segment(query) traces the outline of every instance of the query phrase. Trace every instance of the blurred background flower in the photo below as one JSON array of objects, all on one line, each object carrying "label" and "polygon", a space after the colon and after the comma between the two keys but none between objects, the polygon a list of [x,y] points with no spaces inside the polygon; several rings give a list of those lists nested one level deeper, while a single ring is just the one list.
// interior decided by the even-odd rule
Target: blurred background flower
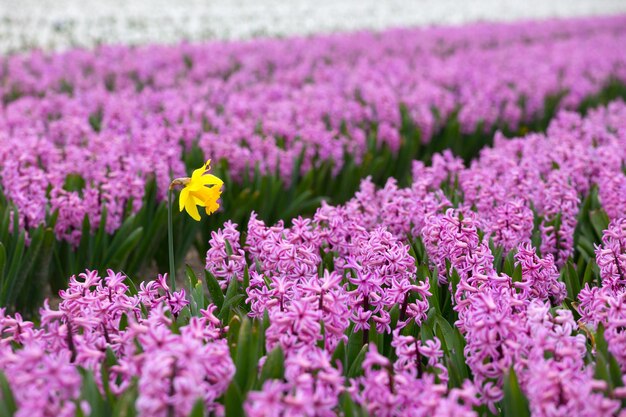
[{"label": "blurred background flower", "polygon": [[463,1],[451,0],[320,0],[316,1],[302,0],[180,0],[175,2],[163,0],[2,0],[0,7],[0,52],[14,51],[34,47],[61,49],[74,46],[89,46],[105,43],[119,43],[142,44],[155,42],[170,43],[183,40],[220,39],[238,39],[262,36],[281,36],[361,29],[382,29],[392,27],[439,24],[455,24],[487,20],[505,21],[538,18],[602,15],[626,12],[626,2],[622,0],[467,0]]}]

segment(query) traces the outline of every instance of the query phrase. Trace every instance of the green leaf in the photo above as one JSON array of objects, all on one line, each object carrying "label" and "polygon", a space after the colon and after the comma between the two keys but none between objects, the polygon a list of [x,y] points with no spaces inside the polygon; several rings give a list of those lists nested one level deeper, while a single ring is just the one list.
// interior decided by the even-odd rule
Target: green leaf
[{"label": "green leaf", "polygon": [[135,417],[137,413],[135,408],[135,404],[137,399],[137,390],[136,385],[134,382],[125,392],[118,397],[115,403],[112,414],[113,417]]},{"label": "green leaf", "polygon": [[189,296],[189,304],[190,312],[192,316],[199,316],[199,310],[205,308],[204,301],[204,297],[202,285],[198,280],[194,272],[189,265],[186,265],[185,270],[186,276],[188,280]]},{"label": "green leaf", "polygon": [[502,402],[503,408],[503,416],[508,417],[530,417],[530,412],[527,398],[525,396],[521,391],[515,371],[511,369],[508,376],[505,378],[504,385],[504,398]]},{"label": "green leaf", "polygon": [[195,273],[191,267],[187,264],[186,266],[185,264],[185,271],[189,282],[190,288],[194,288],[198,280]]},{"label": "green leaf", "polygon": [[345,370],[349,368],[352,364],[362,349],[363,345],[363,339],[362,330],[355,332],[353,330],[348,339],[347,347],[346,366]]},{"label": "green leaf", "polygon": [[219,314],[220,318],[226,318],[230,312],[231,307],[237,304],[241,300],[245,298],[245,294],[239,294],[239,283],[237,279],[231,279],[227,288],[224,297],[224,301],[221,310]]},{"label": "green leaf", "polygon": [[236,382],[233,381],[230,385],[225,395],[224,401],[225,409],[225,415],[229,417],[244,417],[243,402],[242,395]]},{"label": "green leaf", "polygon": [[608,227],[610,219],[604,210],[598,209],[599,210],[594,210],[590,212],[590,221],[593,227],[596,234],[596,238],[599,242],[602,237],[604,232]]},{"label": "green leaf", "polygon": [[81,192],[85,188],[86,184],[85,179],[79,174],[73,173],[69,173],[66,177],[64,182],[63,189],[70,192]]},{"label": "green leaf", "polygon": [[[90,240],[90,236],[91,228],[88,214],[85,214],[82,223],[81,236],[77,250],[77,258],[91,265],[88,266],[94,268],[98,268],[92,264],[92,259],[89,259],[93,252],[89,246]],[[78,272],[78,270],[82,265],[77,264],[72,267],[72,272]]]},{"label": "green leaf", "polygon": [[[246,291],[249,286],[249,281],[250,277],[249,276],[249,272],[247,264],[244,267],[243,277],[242,284],[242,288],[243,292],[247,292]],[[234,277],[231,279],[235,279],[235,277]]]},{"label": "green leaf", "polygon": [[217,306],[217,312],[220,312],[224,302],[224,295],[218,281],[212,273],[208,271],[205,271],[205,279],[209,293],[211,297],[212,303]]},{"label": "green leaf", "polygon": [[337,366],[337,362],[341,362],[342,369],[346,369],[346,361],[347,355],[345,341],[341,340],[335,349],[332,356],[330,361],[333,366]]},{"label": "green leaf", "polygon": [[590,241],[587,237],[580,235],[582,236],[578,236],[576,248],[582,255],[584,255],[586,259],[595,259],[594,245],[592,241]]},{"label": "green leaf", "polygon": [[1,241],[0,244],[0,284],[1,284],[5,277],[4,276],[7,258],[6,249],[3,243]]},{"label": "green leaf", "polygon": [[231,356],[234,360],[236,356],[237,346],[238,344],[239,330],[241,326],[241,318],[237,315],[233,315],[233,316],[228,323],[228,330],[229,330],[227,335],[230,352]]},{"label": "green leaf", "polygon": [[110,372],[111,367],[117,365],[117,359],[115,355],[110,346],[108,346],[105,355],[105,359],[101,368],[102,369],[101,376],[101,381],[105,394],[111,401],[112,397],[112,394],[110,390],[109,382]]},{"label": "green leaf", "polygon": [[0,414],[2,417],[7,416],[13,416],[17,409],[16,403],[13,394],[6,377],[2,371],[0,371]]},{"label": "green leaf", "polygon": [[500,246],[495,247],[495,246],[492,239],[490,239],[489,244],[489,246],[493,254],[494,258],[493,264],[495,265],[498,273],[501,273],[502,262],[504,247]]},{"label": "green leaf", "polygon": [[359,417],[365,415],[361,411],[360,407],[356,404],[349,393],[343,392],[340,398],[340,407],[343,412],[343,417]]},{"label": "green leaf", "polygon": [[581,287],[582,289],[587,284],[591,284],[591,283],[593,279],[594,272],[593,267],[594,269],[595,261],[590,259],[586,266]]},{"label": "green leaf", "polygon": [[231,309],[231,307],[236,306],[240,301],[244,300],[245,296],[244,294],[237,294],[225,300],[222,310],[222,312],[220,312],[220,317],[221,317],[225,318]]},{"label": "green leaf", "polygon": [[[435,309],[439,313],[441,313],[441,307],[439,301],[440,296],[439,292],[440,288],[439,286],[437,274],[433,273],[429,278],[430,289],[431,295],[428,300],[431,307]],[[420,266],[420,271],[422,268],[427,269],[427,266]]]},{"label": "green leaf", "polygon": [[438,314],[434,308],[431,308],[428,313],[426,320],[422,323],[420,332],[422,341],[433,339],[435,335],[434,330],[435,318]]},{"label": "green leaf", "polygon": [[12,301],[14,298],[14,294],[12,294],[12,289],[18,276],[17,274],[21,266],[25,250],[25,232],[20,232],[18,236],[17,241],[14,248],[9,256],[10,264],[8,272],[5,277],[5,281],[0,289],[0,304],[7,304],[7,301]]},{"label": "green leaf", "polygon": [[107,262],[119,267],[121,267],[132,251],[136,247],[140,240],[143,234],[143,228],[139,227],[133,231],[115,251],[111,257]]},{"label": "green leaf", "polygon": [[572,282],[572,286],[574,290],[574,300],[578,299],[578,294],[580,291],[580,283],[581,279],[578,274],[578,272],[575,267],[571,260],[567,262],[567,269],[570,275]]},{"label": "green leaf", "polygon": [[94,246],[92,249],[94,255],[98,257],[98,265],[102,255],[105,251],[105,247],[108,239],[106,232],[107,212],[107,206],[103,205],[98,229],[94,237]]},{"label": "green leaf", "polygon": [[128,318],[126,314],[125,313],[121,313],[123,314],[120,317],[119,330],[122,331],[126,330],[128,327]]},{"label": "green leaf", "polygon": [[194,307],[192,310],[192,315],[196,316],[200,316],[200,310],[206,309],[207,306],[206,303],[203,286],[201,282],[197,282],[195,286],[191,291],[191,299],[193,302]]},{"label": "green leaf", "polygon": [[347,374],[347,378],[353,378],[361,374],[362,370],[362,364],[365,358],[365,356],[368,350],[368,345],[363,345],[360,351],[352,363]]},{"label": "green leaf", "polygon": [[202,399],[198,399],[195,403],[189,415],[189,417],[204,417],[205,408],[204,403]]},{"label": "green leaf", "polygon": [[512,277],[514,274],[515,266],[514,251],[510,251],[505,258],[504,262],[503,271],[505,274]]},{"label": "green leaf", "polygon": [[605,328],[604,330],[604,326],[602,323],[598,324],[595,337],[596,345],[597,350],[605,355],[608,355],[608,345],[604,336]]},{"label": "green leaf", "polygon": [[35,283],[31,282],[33,277],[32,271],[34,267],[40,260],[40,255],[44,242],[44,231],[42,227],[39,227],[35,229],[31,229],[31,240],[30,244],[25,250],[25,255],[21,264],[18,275],[13,278],[13,282],[10,283],[9,292],[11,298],[9,300],[11,304],[16,303],[19,297],[23,292],[24,285],[28,285],[26,290],[29,291]]},{"label": "green leaf", "polygon": [[608,359],[609,373],[611,377],[612,388],[614,388],[623,386],[622,373],[619,365],[615,357],[610,353]]},{"label": "green leaf", "polygon": [[607,362],[606,357],[603,353],[599,352],[598,353],[595,358],[595,364],[594,379],[601,380],[607,382],[607,386],[611,386],[611,377],[609,371],[609,366]]},{"label": "green leaf", "polygon": [[236,351],[235,358],[236,372],[233,380],[238,384],[241,393],[245,393],[252,385],[254,377],[256,374],[256,347],[253,341],[253,334],[258,332],[258,326],[252,326],[251,320],[244,316],[241,321],[241,327],[239,328],[238,337],[236,343]]},{"label": "green leaf", "polygon": [[515,282],[521,282],[522,280],[522,268],[521,264],[518,264],[515,268],[512,277],[512,281]]},{"label": "green leaf", "polygon": [[276,346],[267,356],[267,358],[262,368],[258,386],[261,387],[264,382],[270,379],[275,379],[282,380],[284,377],[284,361],[285,359],[284,354],[280,346]]},{"label": "green leaf", "polygon": [[568,260],[566,267],[567,267],[567,273],[569,274],[571,286],[573,292],[571,298],[576,300],[580,291],[580,279],[576,269],[571,261],[572,260]]},{"label": "green leaf", "polygon": [[454,382],[460,386],[464,380],[469,377],[469,372],[465,362],[464,353],[465,340],[457,328],[452,326],[449,322],[439,315],[435,315],[434,319],[435,323],[434,331],[441,342],[444,350],[454,367],[454,373],[451,369],[451,374],[458,373],[458,375],[450,375],[458,377]]},{"label": "green leaf", "polygon": [[96,383],[92,371],[81,370],[81,372],[83,379],[81,394],[83,399],[88,402],[91,412],[90,417],[104,417],[109,415],[110,411],[108,405],[101,396],[99,389]]},{"label": "green leaf", "polygon": [[622,374],[619,366],[613,355],[608,351],[608,344],[604,336],[605,329],[603,325],[599,323],[595,337],[597,351],[596,356],[595,371],[594,378],[606,381],[611,389],[622,386],[623,385],[621,377]]}]

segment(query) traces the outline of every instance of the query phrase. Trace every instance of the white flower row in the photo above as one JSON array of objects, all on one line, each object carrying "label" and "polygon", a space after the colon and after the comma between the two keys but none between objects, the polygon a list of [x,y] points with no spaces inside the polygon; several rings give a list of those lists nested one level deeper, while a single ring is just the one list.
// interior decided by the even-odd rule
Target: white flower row
[{"label": "white flower row", "polygon": [[243,39],[258,36],[282,36],[362,29],[381,29],[390,27],[435,24],[453,24],[482,20],[504,20],[620,13],[626,12],[626,0],[378,0],[0,0],[0,52],[18,51],[30,48],[61,49],[77,46],[91,46],[103,43],[143,44],[152,42],[169,43],[183,40],[220,39]]}]

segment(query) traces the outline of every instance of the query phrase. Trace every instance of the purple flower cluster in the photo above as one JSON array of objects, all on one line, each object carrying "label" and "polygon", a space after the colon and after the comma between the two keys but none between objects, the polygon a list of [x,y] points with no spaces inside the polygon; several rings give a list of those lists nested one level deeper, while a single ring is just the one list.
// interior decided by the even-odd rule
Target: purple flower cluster
[{"label": "purple flower cluster", "polygon": [[[3,339],[0,348],[1,357],[0,362],[0,368],[8,377],[18,408],[17,417],[58,415],[64,417],[75,417],[77,405],[74,400],[79,396],[82,381],[78,370],[70,362],[70,353],[66,351],[51,352],[39,343],[35,342],[26,342],[30,340],[28,333],[32,332],[33,323],[23,322],[17,314],[14,318],[5,316],[3,312],[0,318]],[[12,341],[19,344],[27,343],[22,349],[15,351],[10,346]],[[80,405],[88,410],[84,403]]]},{"label": "purple flower cluster", "polygon": [[[459,275],[461,279],[466,279],[477,273],[487,273],[491,271],[493,261],[485,258],[492,258],[484,242],[480,242],[477,230],[477,220],[474,212],[459,210],[448,208],[444,214],[435,214],[426,219],[426,226],[423,231],[425,246],[438,269],[440,282],[444,282],[454,269]],[[482,269],[485,264],[488,270]]]},{"label": "purple flower cluster", "polygon": [[[46,214],[59,213],[55,225],[55,233],[61,239],[77,244],[80,240],[83,220],[87,215],[93,227],[98,227],[104,210],[106,210],[106,231],[111,233],[121,225],[126,208],[130,203],[132,212],[137,212],[141,206],[147,179],[155,176],[163,197],[171,175],[182,175],[185,171],[180,156],[181,148],[177,145],[162,144],[148,129],[140,133],[144,139],[137,139],[139,126],[132,130],[133,138],[117,132],[103,132],[96,134],[89,128],[87,120],[72,113],[85,111],[79,103],[68,104],[62,97],[58,97],[59,104],[48,104],[48,111],[66,112],[68,120],[44,114],[46,110],[38,108],[41,104],[26,98],[15,103],[3,112],[0,118],[0,133],[3,145],[0,151],[0,175],[4,194],[16,205],[20,213],[20,226],[25,228],[38,225],[46,220]],[[20,119],[27,124],[22,127],[12,127],[11,116],[13,112],[20,115]],[[73,187],[67,186],[73,179],[80,184]],[[26,123],[23,114],[30,115],[31,121]]]},{"label": "purple flower cluster", "polygon": [[[417,282],[415,260],[408,253],[408,247],[400,242],[389,232],[382,228],[377,228],[366,237],[364,241],[358,242],[354,252],[349,258],[347,266],[352,270],[348,274],[348,280],[355,288],[350,294],[350,303],[353,307],[352,312],[352,319],[355,324],[355,331],[361,330],[368,331],[372,321],[376,324],[376,328],[379,333],[390,332],[390,318],[388,310],[395,305],[401,305],[400,318],[402,327],[404,319],[413,318],[418,325],[425,317],[428,306],[426,299],[430,294],[428,281]],[[415,302],[408,302],[412,292],[419,295]]]},{"label": "purple flower cluster", "polygon": [[469,367],[474,374],[475,383],[483,402],[489,404],[492,409],[495,402],[502,398],[502,384],[504,375],[514,363],[520,337],[519,330],[519,317],[515,310],[521,303],[507,285],[510,281],[509,276],[501,276],[481,277],[482,285],[473,287],[467,298],[454,307],[459,313],[459,321],[458,325],[463,332],[467,341],[465,349],[465,356]]},{"label": "purple flower cluster", "polygon": [[582,317],[583,322],[592,327],[602,324],[605,328],[605,337],[608,344],[608,349],[618,362],[622,369],[626,371],[626,218],[619,218],[612,221],[604,232],[601,245],[596,247],[596,261],[599,268],[602,282],[601,287],[591,287],[587,284],[580,293],[579,298],[580,304],[578,310]]},{"label": "purple flower cluster", "polygon": [[563,266],[566,260],[573,252],[573,247],[574,243],[573,234],[577,221],[578,208],[580,203],[577,192],[573,185],[569,184],[566,174],[559,172],[552,172],[546,183],[546,198],[544,199],[543,214],[544,218],[540,226],[542,240],[541,249],[542,253],[553,255],[557,265]]},{"label": "purple flower cluster", "polygon": [[318,348],[300,350],[287,358],[285,364],[285,381],[271,380],[265,382],[261,391],[251,392],[245,405],[246,414],[250,417],[278,416],[282,415],[332,417],[336,415],[335,409],[339,401],[338,395],[343,391],[344,378],[340,369],[333,367],[328,352]]},{"label": "purple flower cluster", "polygon": [[220,280],[221,286],[223,290],[233,278],[242,281],[245,268],[245,254],[240,245],[240,233],[236,230],[236,225],[229,221],[227,221],[220,230],[212,232],[209,242],[210,248],[207,252],[206,257],[206,269],[211,271],[216,278]]},{"label": "purple flower cluster", "polygon": [[[409,253],[409,247],[381,227],[368,232],[363,227],[350,223],[335,227],[344,227],[343,242],[334,234],[332,242],[327,239],[331,231],[321,215],[313,220],[295,219],[293,228],[286,228],[281,224],[268,228],[253,216],[249,223],[246,242],[248,257],[253,265],[247,301],[250,305],[252,317],[261,318],[267,311],[271,324],[266,333],[267,348],[271,350],[277,342],[285,351],[297,350],[305,346],[315,346],[320,340],[331,353],[340,341],[346,341],[345,331],[351,323],[354,331],[368,331],[372,325],[379,332],[391,333],[390,310],[395,307],[400,309],[400,327],[412,320],[418,324],[423,320],[428,309],[429,282],[417,279],[415,260]],[[339,246],[345,257],[332,249]],[[209,271],[213,271],[213,265],[209,265]]]},{"label": "purple flower cluster", "polygon": [[521,290],[523,298],[531,300],[549,301],[553,305],[560,305],[565,297],[566,293],[565,283],[559,281],[559,272],[554,262],[552,255],[548,254],[542,259],[537,256],[536,249],[529,245],[523,243],[518,246],[515,256],[516,264],[521,266],[522,280],[514,284],[516,288]]},{"label": "purple flower cluster", "polygon": [[[478,404],[473,386],[468,382],[460,389],[448,390],[445,378],[421,369],[421,356],[428,358],[428,367],[438,366],[438,357],[442,356],[439,340],[430,341],[423,345],[418,341],[405,338],[397,343],[398,360],[392,364],[388,358],[378,353],[375,346],[371,345],[362,366],[364,375],[353,380],[348,390],[353,396],[356,402],[363,405],[369,415],[388,417],[403,416],[457,416],[472,417],[478,415],[471,407]],[[415,346],[407,349],[407,344]]]},{"label": "purple flower cluster", "polygon": [[[251,273],[246,302],[250,304],[250,317],[261,318],[267,311],[271,324],[266,333],[266,342],[268,350],[278,344],[285,351],[314,347],[320,340],[330,352],[346,337],[344,333],[349,325],[348,294],[347,289],[341,284],[342,274],[324,268],[321,264],[320,248],[322,244],[319,234],[312,230],[310,220],[295,219],[293,229],[285,229],[282,224],[271,227],[267,227],[253,216],[250,220],[246,242],[249,247],[248,256],[257,266]],[[320,332],[323,324],[325,333]]]},{"label": "purple flower cluster", "polygon": [[[174,292],[164,274],[135,288],[122,273],[88,271],[71,278],[56,307],[47,300],[35,322],[0,309],[0,368],[15,398],[18,416],[70,416],[91,411],[83,390],[85,371],[94,376],[95,390],[109,399],[128,396],[140,416],[187,416],[199,401],[207,414],[222,415],[239,406],[250,416],[335,416],[348,406],[378,416],[476,416],[486,409],[499,414],[513,369],[534,416],[612,416],[620,412],[626,389],[601,378],[595,337],[603,332],[609,354],[626,371],[626,201],[622,193],[626,179],[626,104],[619,101],[585,115],[561,111],[545,133],[509,139],[501,134],[468,165],[449,151],[434,155],[430,164],[414,161],[411,184],[403,188],[393,177],[380,189],[367,177],[353,197],[340,206],[324,202],[314,215],[268,226],[254,214],[242,229],[230,221],[212,233],[205,262],[211,305],[200,284]],[[147,179],[155,178],[161,198],[173,173],[184,173],[181,155],[197,144],[216,159],[226,158],[235,180],[255,171],[288,175],[301,154],[304,172],[332,160],[337,170],[348,154],[361,161],[372,134],[395,151],[400,148],[403,108],[427,142],[454,114],[464,132],[501,126],[515,127],[540,115],[546,97],[568,89],[562,105],[574,107],[611,77],[626,80],[623,46],[626,41],[623,17],[557,22],[475,26],[453,30],[403,30],[287,40],[169,47],[105,48],[47,56],[37,53],[6,58],[0,68],[0,91],[6,103],[0,118],[0,173],[4,194],[19,207],[21,227],[43,223],[51,212],[57,212],[56,235],[76,244],[85,215],[96,222],[106,210],[106,231],[117,229],[127,208],[138,211]],[[584,226],[599,235],[603,208],[610,222],[594,252],[583,247]],[[574,263],[587,265],[586,284],[578,294],[570,283]],[[245,323],[255,326],[243,344],[238,339]],[[592,204],[600,216],[586,218]]]},{"label": "purple flower cluster", "polygon": [[[562,306],[567,292],[559,271],[574,251],[574,235],[581,198],[595,186],[602,191],[604,176],[623,177],[626,104],[616,103],[582,118],[570,113],[561,113],[546,134],[504,141],[500,138],[467,168],[449,153],[435,157],[431,167],[415,163],[413,185],[400,189],[393,179],[379,190],[366,178],[352,200],[340,206],[323,205],[311,219],[295,219],[291,229],[281,223],[268,228],[252,216],[243,250],[252,272],[248,296],[253,318],[269,313],[268,350],[280,344],[288,358],[321,343],[330,351],[352,331],[370,329],[375,323],[378,334],[391,332],[398,359],[395,365],[372,348],[363,366],[365,375],[354,380],[349,392],[353,399],[378,415],[402,415],[423,406],[401,395],[405,383],[415,384],[415,374],[423,372],[421,358],[439,358],[436,339],[426,346],[418,339],[401,333],[404,321],[390,322],[390,309],[399,308],[404,319],[413,318],[419,327],[427,315],[431,287],[417,275],[406,241],[421,239],[430,265],[437,268],[440,288],[452,291],[458,328],[465,340],[465,360],[472,374],[473,400],[442,390],[460,407],[477,402],[488,405],[494,412],[503,395],[504,377],[514,368],[536,415],[557,415],[579,409],[585,416],[593,411],[610,416],[619,405],[606,396],[607,385],[592,378],[593,369],[585,362],[586,344],[569,310],[550,311],[550,306]],[[610,350],[622,362],[624,320],[623,291],[609,300],[595,293],[609,290],[588,288],[581,292],[581,315],[605,321]],[[604,245],[596,251],[605,288],[622,288],[626,246],[624,221],[616,218],[605,233]],[[269,383],[254,401],[283,401],[295,388]],[[512,252],[513,267],[520,271],[517,279],[499,271],[493,247]],[[413,394],[447,380],[447,370],[428,359],[430,371],[423,388],[409,387]],[[540,245],[530,243],[536,222]],[[493,219],[500,217],[501,230],[492,226]],[[616,162],[600,163],[605,154]],[[404,309],[413,292],[419,296]],[[223,265],[207,263],[209,270]],[[412,379],[401,375],[409,371]]]},{"label": "purple flower cluster", "polygon": [[[19,411],[18,415],[53,415],[74,416],[82,382],[78,367],[92,371],[101,389],[105,380],[111,391],[119,395],[130,389],[136,382],[139,393],[136,403],[137,412],[144,416],[187,416],[197,400],[203,400],[208,410],[219,412],[223,408],[216,401],[226,390],[235,371],[224,335],[227,330],[213,314],[215,307],[211,305],[175,332],[171,328],[178,311],[187,304],[184,292],[171,292],[165,284],[166,277],[146,283],[136,295],[131,295],[123,275],[109,270],[107,277],[101,278],[96,272],[90,271],[71,278],[68,289],[60,292],[61,301],[57,308],[51,308],[47,302],[40,312],[41,320],[37,327],[31,322],[23,321],[18,314],[13,317],[0,313],[0,370],[4,372],[14,393]],[[114,363],[108,363],[108,351],[113,355]],[[103,377],[105,370],[109,380]]]},{"label": "purple flower cluster", "polygon": [[[227,160],[229,173],[236,181],[245,175],[278,173],[288,183],[295,163],[303,155],[301,167],[303,173],[331,161],[336,173],[348,155],[358,163],[365,158],[371,137],[395,151],[409,138],[402,137],[403,118],[418,127],[422,141],[428,142],[454,117],[463,132],[488,131],[497,126],[513,129],[544,116],[546,98],[562,95],[561,107],[572,108],[602,89],[609,80],[626,81],[626,60],[618,52],[626,47],[625,19],[616,17],[505,24],[480,24],[457,28],[407,29],[289,39],[131,48],[104,46],[91,51],[77,50],[48,55],[38,51],[0,58],[0,96],[5,104],[0,115],[0,182],[4,192],[20,211],[20,227],[36,226],[46,220],[46,216],[58,211],[55,232],[59,238],[78,244],[85,214],[96,227],[106,207],[106,231],[117,230],[130,201],[132,212],[139,210],[146,182],[155,178],[161,199],[165,194],[170,177],[185,174],[180,155],[197,145],[215,161]],[[576,202],[568,187],[551,204],[545,204],[544,250],[550,249],[558,263],[570,253],[561,235],[568,235],[570,224],[564,213],[560,227],[552,225],[558,206]],[[508,230],[505,218],[512,211],[523,221],[529,213],[514,202],[512,206],[494,207],[488,218],[492,224],[505,224],[500,234],[525,234],[526,222],[517,230]],[[604,176],[605,187],[623,188],[623,183]],[[556,190],[563,186],[563,178],[552,178],[551,186]],[[74,179],[81,183],[73,188],[67,185]]]},{"label": "purple flower cluster", "polygon": [[579,333],[575,334],[577,325],[570,310],[563,309],[557,310],[556,314],[550,312],[549,304],[533,301],[528,307],[526,315],[527,341],[517,365],[520,371],[521,384],[527,393],[532,414],[538,416],[576,415],[583,416],[613,416],[620,408],[619,401],[606,397],[604,393],[607,389],[606,382],[593,379],[593,368],[585,364],[584,359],[587,352],[585,336]]},{"label": "purple flower cluster", "polygon": [[[373,416],[476,416],[482,406],[499,413],[509,372],[514,369],[533,415],[612,416],[619,412],[626,391],[594,377],[593,349],[588,348],[588,335],[602,324],[609,351],[626,370],[626,291],[626,219],[613,217],[595,254],[602,286],[587,286],[579,293],[580,326],[563,301],[567,292],[558,271],[567,258],[556,258],[572,252],[580,202],[595,187],[602,200],[603,178],[623,176],[626,104],[616,103],[581,118],[565,112],[556,119],[547,134],[496,142],[468,167],[449,153],[436,155],[431,166],[415,163],[413,184],[402,189],[391,179],[381,190],[365,179],[354,198],[342,205],[323,204],[311,218],[294,218],[290,228],[281,222],[269,227],[253,215],[244,234],[230,221],[212,235],[205,266],[222,288],[243,287],[240,305],[263,331],[260,362],[250,364],[259,376],[277,348],[284,354],[284,376],[266,380],[240,399],[248,416],[280,415],[335,416],[348,400]],[[82,368],[92,372],[98,389],[119,397],[135,391],[134,406],[142,416],[187,416],[199,399],[209,413],[224,414],[224,397],[237,373],[228,341],[234,337],[214,304],[191,315],[190,291],[171,291],[165,275],[139,285],[138,291],[130,290],[124,275],[111,271],[104,277],[90,271],[71,278],[57,308],[45,303],[38,324],[0,312],[0,370],[7,377],[20,415],[75,415],[78,409],[89,413],[90,403],[82,397]],[[550,216],[558,216],[558,246],[537,244]],[[451,317],[436,316],[442,293],[449,292]],[[463,358],[468,374],[458,381],[458,365],[450,366],[455,348]],[[352,369],[347,369],[348,351],[355,342],[362,348]],[[503,273],[497,250],[509,251],[508,262],[515,272]],[[442,331],[436,320],[445,320],[454,332]],[[487,227],[499,216],[503,230]]]},{"label": "purple flower cluster", "polygon": [[626,288],[626,218],[618,218],[612,222],[604,233],[602,241],[602,246],[596,247],[596,260],[599,267],[602,280],[602,286],[607,287],[614,293],[619,292]]}]

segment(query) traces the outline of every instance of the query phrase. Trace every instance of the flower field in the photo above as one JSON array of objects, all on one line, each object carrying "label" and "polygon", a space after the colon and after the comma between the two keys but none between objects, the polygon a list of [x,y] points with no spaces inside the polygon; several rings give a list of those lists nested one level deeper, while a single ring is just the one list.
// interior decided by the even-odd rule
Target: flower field
[{"label": "flower field", "polygon": [[102,46],[58,52],[33,51],[0,57],[0,417],[14,416],[626,416],[626,97],[626,16],[616,16],[349,33],[297,38],[133,46]]},{"label": "flower field", "polygon": [[96,0],[3,0],[0,16],[0,52],[20,51],[30,48],[62,50],[73,47],[91,47],[102,44],[124,44],[177,43],[183,40],[198,41],[210,39],[248,39],[261,36],[288,36],[327,33],[337,31],[372,30],[432,24],[459,24],[477,21],[502,21],[617,14],[626,12],[626,4],[621,0],[526,0],[522,2],[515,0],[421,0],[417,1],[389,0],[382,2],[375,0],[291,0],[287,2],[279,0],[178,0],[174,2],[165,0],[109,0],[105,2]]}]

